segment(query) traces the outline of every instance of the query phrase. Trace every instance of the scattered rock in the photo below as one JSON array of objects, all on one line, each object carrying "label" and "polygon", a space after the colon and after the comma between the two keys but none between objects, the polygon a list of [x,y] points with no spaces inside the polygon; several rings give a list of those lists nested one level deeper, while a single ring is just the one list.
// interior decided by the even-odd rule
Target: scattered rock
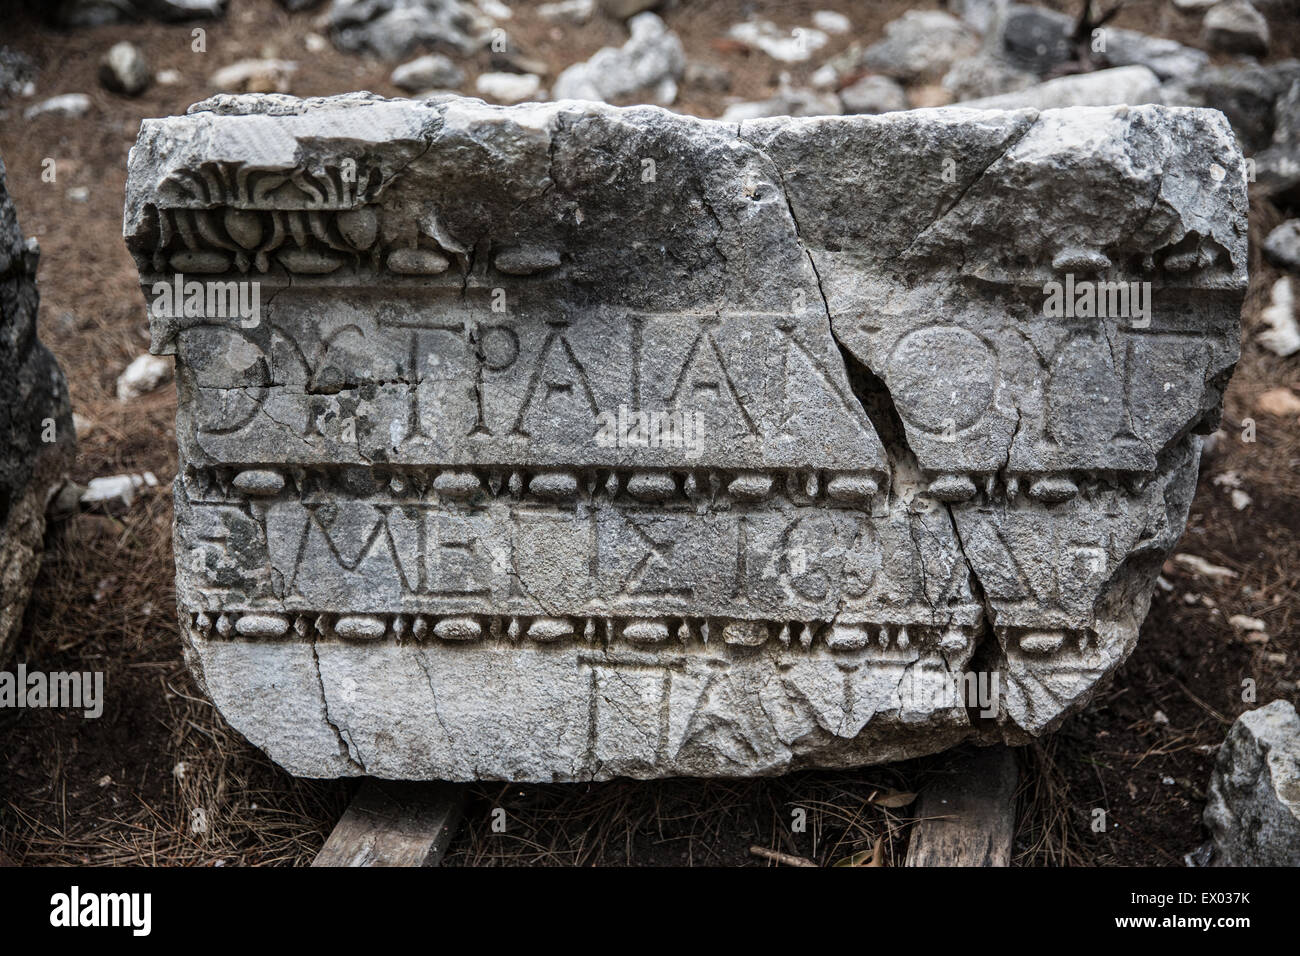
[{"label": "scattered rock", "polygon": [[621,48],[604,47],[587,61],[567,67],[555,81],[553,94],[556,99],[569,99],[607,101],[645,91],[650,99],[660,105],[670,105],[676,98],[678,81],[684,73],[685,57],[680,39],[654,13],[641,13],[629,20],[630,38]]},{"label": "scattered rock", "polygon": [[951,92],[940,84],[924,84],[911,87],[908,91],[908,100],[911,108],[917,109],[947,106],[953,103],[953,96]]},{"label": "scattered rock", "polygon": [[825,33],[817,29],[798,27],[787,33],[766,20],[754,20],[734,25],[727,33],[730,38],[752,49],[756,49],[781,62],[788,63],[805,62],[830,39]]},{"label": "scattered rock", "polygon": [[411,92],[418,92],[432,89],[453,89],[459,87],[465,80],[464,71],[447,56],[435,53],[422,56],[398,66],[391,75],[391,82],[399,88]]},{"label": "scattered rock", "polygon": [[487,16],[498,21],[510,20],[513,16],[513,10],[502,0],[475,0],[477,7]]},{"label": "scattered rock", "polygon": [[54,6],[53,16],[58,24],[67,28],[95,27],[120,22],[134,22],[150,19],[166,22],[220,18],[225,14],[226,0],[62,0]]},{"label": "scattered rock", "polygon": [[1150,69],[1162,80],[1194,76],[1209,66],[1210,58],[1205,52],[1165,38],[1152,37],[1133,30],[1104,27],[1105,49],[1097,55],[1110,67],[1133,66],[1144,66]]},{"label": "scattered rock", "polygon": [[1246,0],[1226,0],[1211,8],[1206,14],[1203,23],[1203,40],[1210,49],[1226,53],[1240,53],[1259,56],[1266,55],[1269,44],[1269,31],[1266,19]]},{"label": "scattered rock", "polygon": [[1221,0],[1172,0],[1173,6],[1182,13],[1193,14],[1202,14]]},{"label": "scattered rock", "polygon": [[38,289],[36,279],[40,250],[35,238],[24,238],[7,191],[5,166],[0,159],[0,343],[0,438],[0,665],[6,659],[18,631],[42,558],[47,503],[63,482],[63,472],[75,458],[75,433],[66,382],[54,357],[37,338]]},{"label": "scattered rock", "polygon": [[1281,357],[1287,357],[1300,351],[1300,329],[1296,317],[1294,291],[1291,277],[1285,276],[1276,281],[1272,287],[1270,303],[1261,312],[1261,322],[1264,327],[1257,335],[1257,339],[1264,348]]},{"label": "scattered rock", "polygon": [[1234,628],[1241,631],[1258,632],[1267,632],[1267,624],[1261,619],[1241,614],[1238,614],[1228,617],[1228,624]]},{"label": "scattered rock", "polygon": [[559,0],[559,2],[544,3],[537,7],[536,12],[542,19],[557,23],[568,23],[576,25],[586,24],[594,14],[596,5],[594,0]]},{"label": "scattered rock", "polygon": [[1073,17],[1037,7],[1020,4],[1008,4],[994,19],[986,39],[986,47],[1015,67],[1040,75],[1047,74],[1055,68],[1078,58],[1070,37],[1076,24]]},{"label": "scattered rock", "polygon": [[947,6],[952,12],[979,34],[986,34],[994,24],[999,7],[1005,5],[1005,0],[950,0]]},{"label": "scattered rock", "polygon": [[541,88],[541,78],[534,74],[524,74],[501,72],[482,73],[476,80],[476,91],[482,95],[502,103],[511,104],[537,98]]},{"label": "scattered rock", "polygon": [[215,90],[223,92],[248,93],[289,93],[291,77],[297,70],[297,62],[275,59],[247,59],[233,63],[214,72],[208,81]]},{"label": "scattered rock", "polygon": [[175,85],[181,82],[183,78],[179,71],[172,69],[165,69],[158,72],[155,78],[160,85]]},{"label": "scattered rock", "polygon": [[1209,784],[1204,820],[1214,847],[1213,866],[1300,866],[1300,719],[1293,704],[1284,700],[1278,700],[1243,714],[1236,720],[1219,752]]},{"label": "scattered rock", "polygon": [[828,34],[846,34],[852,30],[852,24],[848,17],[835,11],[827,10],[820,10],[813,13],[812,22],[814,27]]},{"label": "scattered rock", "polygon": [[1291,83],[1289,89],[1278,97],[1274,104],[1272,142],[1267,148],[1256,154],[1256,175],[1260,190],[1283,205],[1294,205],[1300,191],[1300,76]]},{"label": "scattered rock", "polygon": [[731,87],[731,76],[728,70],[722,67],[702,61],[691,60],[686,63],[684,73],[683,81],[687,86],[712,92],[727,92]]},{"label": "scattered rock", "polygon": [[1037,75],[1017,68],[995,57],[980,54],[959,60],[950,68],[941,81],[943,86],[950,91],[956,101],[991,97],[1019,91],[1039,83]]},{"label": "scattered rock", "polygon": [[483,45],[485,36],[493,28],[493,21],[476,7],[461,0],[333,0],[327,19],[336,45],[344,51],[373,54],[385,60],[399,60],[421,45],[444,46],[465,55],[472,54]]},{"label": "scattered rock", "polygon": [[72,418],[77,439],[81,440],[92,434],[96,430],[97,426],[95,421],[74,411]]},{"label": "scattered rock", "polygon": [[152,391],[170,379],[172,374],[172,362],[164,356],[156,356],[147,353],[136,357],[118,377],[116,383],[116,393],[119,401],[128,401]]},{"label": "scattered rock", "polygon": [[107,477],[93,478],[79,496],[80,510],[115,515],[124,514],[132,505],[138,492],[145,488],[158,488],[159,481],[151,471],[140,474],[124,474]]},{"label": "scattered rock", "polygon": [[[1300,77],[1300,61],[1286,60],[1264,66],[1254,64],[1211,67],[1195,75],[1166,83],[1164,89],[1165,102],[1169,105],[1206,107],[1220,110],[1227,116],[1245,151],[1249,154],[1268,147],[1273,141],[1275,129],[1275,107]],[[1262,157],[1256,161],[1263,166]]]},{"label": "scattered rock", "polygon": [[1263,243],[1263,251],[1266,258],[1275,265],[1289,271],[1300,271],[1300,219],[1292,219],[1284,222],[1270,232]]},{"label": "scattered rock", "polygon": [[1199,576],[1210,578],[1217,581],[1225,581],[1233,579],[1239,576],[1237,572],[1231,569],[1213,564],[1205,559],[1195,555],[1180,553],[1174,555],[1173,560],[1177,564],[1187,568]]},{"label": "scattered rock", "polygon": [[101,62],[99,73],[100,82],[110,91],[130,96],[137,95],[147,88],[152,80],[152,75],[144,54],[137,46],[129,42],[124,41],[115,44],[108,50]]},{"label": "scattered rock", "polygon": [[841,90],[839,94],[845,113],[858,114],[873,114],[908,109],[907,98],[902,85],[890,77],[878,75],[868,75]]},{"label": "scattered rock", "polygon": [[1094,72],[1060,77],[1016,92],[959,103],[964,107],[984,109],[1015,109],[1029,107],[1041,110],[1068,107],[1091,107],[1117,105],[1137,105],[1161,102],[1161,86],[1155,74],[1146,67],[1135,66],[1107,69]]},{"label": "scattered rock", "polygon": [[846,111],[839,98],[830,93],[788,86],[788,77],[782,76],[778,92],[767,100],[732,104],[723,113],[720,119],[725,122],[736,122],[770,117],[840,115]]},{"label": "scattered rock", "polygon": [[975,54],[979,45],[977,36],[968,26],[949,14],[939,11],[909,11],[901,17],[886,24],[884,39],[867,48],[863,56],[863,65],[872,70],[892,76],[906,82],[917,82],[927,78],[937,79],[946,73],[956,61]]},{"label": "scattered rock", "polygon": [[33,105],[24,111],[24,119],[29,120],[42,115],[49,115],[72,118],[80,117],[89,111],[91,103],[89,96],[82,93],[69,93],[52,97],[41,102]]},{"label": "scattered rock", "polygon": [[1287,417],[1300,415],[1300,397],[1287,387],[1279,387],[1265,391],[1258,396],[1255,403],[1258,410],[1267,414],[1280,417]]},{"label": "scattered rock", "polygon": [[637,14],[650,10],[658,6],[663,0],[597,0],[602,12],[613,19],[626,20]]},{"label": "scattered rock", "polygon": [[0,102],[8,97],[21,95],[28,96],[34,94],[37,69],[31,58],[20,51],[4,46],[0,46]]},{"label": "scattered rock", "polygon": [[90,191],[88,187],[84,186],[75,186],[67,189],[65,193],[66,198],[71,202],[84,203],[88,202],[90,198]]}]

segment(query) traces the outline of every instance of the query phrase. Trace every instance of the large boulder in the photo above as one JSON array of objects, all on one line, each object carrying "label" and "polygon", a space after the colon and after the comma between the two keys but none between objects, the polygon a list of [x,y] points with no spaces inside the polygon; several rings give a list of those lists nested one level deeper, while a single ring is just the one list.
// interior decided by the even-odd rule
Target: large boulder
[{"label": "large boulder", "polygon": [[39,295],[35,284],[39,250],[35,239],[24,239],[7,191],[4,164],[0,160],[0,663],[10,653],[41,561],[46,506],[75,453],[75,437],[66,382],[56,360],[37,338],[36,325]]}]

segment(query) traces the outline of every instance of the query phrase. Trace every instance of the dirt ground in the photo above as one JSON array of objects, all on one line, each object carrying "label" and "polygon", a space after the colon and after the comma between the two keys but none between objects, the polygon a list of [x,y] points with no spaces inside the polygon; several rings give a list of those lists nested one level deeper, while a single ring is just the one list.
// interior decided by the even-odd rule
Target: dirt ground
[{"label": "dirt ground", "polygon": [[[93,424],[81,441],[73,478],[152,470],[162,482],[122,518],[83,516],[53,527],[17,654],[33,668],[104,670],[108,705],[98,721],[57,710],[0,711],[0,857],[28,865],[69,863],[223,865],[303,864],[313,857],[349,799],[352,783],[299,781],[284,774],[228,727],[194,686],[181,660],[172,584],[170,479],[175,469],[175,392],[170,386],[125,405],[114,397],[115,376],[149,344],[144,303],[120,235],[126,160],[141,118],[177,113],[210,94],[207,76],[241,57],[277,56],[298,61],[291,92],[312,96],[364,89],[392,96],[391,65],[304,45],[317,13],[286,14],[273,0],[232,0],[225,21],[181,25],[133,24],[60,34],[23,11],[7,15],[1,43],[23,51],[39,65],[36,100],[64,92],[88,92],[93,108],[84,118],[20,118],[27,99],[0,103],[0,146],[21,225],[42,247],[40,333],[67,372],[75,410]],[[1023,749],[1017,861],[1026,865],[1180,865],[1204,839],[1200,817],[1214,749],[1243,709],[1243,680],[1254,680],[1258,703],[1297,696],[1300,574],[1300,423],[1256,412],[1256,396],[1279,385],[1300,389],[1300,358],[1278,359],[1254,343],[1258,315],[1277,273],[1259,257],[1258,240],[1287,213],[1257,202],[1252,209],[1251,290],[1243,316],[1243,354],[1225,403],[1226,439],[1203,464],[1198,496],[1180,550],[1234,570],[1238,578],[1215,584],[1170,564],[1135,653],[1087,710],[1037,747]],[[904,857],[911,807],[882,807],[880,794],[917,791],[936,770],[933,759],[857,772],[804,772],[773,780],[477,786],[448,865],[551,864],[766,864],[748,852],[754,843],[828,864],[880,845],[886,866]],[[774,92],[780,68],[761,54],[749,55],[723,39],[727,27],[754,12],[786,27],[808,23],[812,10],[837,9],[852,18],[854,40],[867,44],[912,3],[829,0],[790,3],[686,0],[663,14],[692,57],[728,68],[734,96],[753,100]],[[621,26],[598,15],[585,27],[554,28],[518,0],[508,34],[522,52],[558,70],[626,37]],[[176,69],[181,79],[131,100],[108,93],[94,79],[100,56],[122,38],[140,44],[156,69]],[[1197,26],[1155,0],[1131,3],[1115,23],[1195,43]],[[676,109],[713,117],[726,106],[725,94],[686,87]],[[1236,613],[1264,619],[1269,643],[1248,643],[1225,622]],[[1216,476],[1234,471],[1253,503],[1237,511]],[[849,43],[835,37],[809,64],[788,69],[796,83]],[[1296,54],[1300,31],[1276,30],[1277,56]],[[470,79],[490,66],[485,52],[463,62]],[[207,53],[191,52],[191,29],[207,30]],[[789,832],[794,808],[807,810],[806,832]],[[506,833],[491,831],[492,810],[507,810]],[[1240,441],[1244,418],[1255,419],[1257,442]],[[56,159],[57,182],[41,181],[45,158]],[[1091,828],[1095,808],[1108,811],[1104,832]],[[90,190],[87,202],[69,195],[77,186]]]}]

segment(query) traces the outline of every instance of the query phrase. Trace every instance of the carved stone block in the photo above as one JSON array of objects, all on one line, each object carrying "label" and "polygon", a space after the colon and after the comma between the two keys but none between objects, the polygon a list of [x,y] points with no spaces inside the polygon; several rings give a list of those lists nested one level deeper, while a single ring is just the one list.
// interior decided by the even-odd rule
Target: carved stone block
[{"label": "carved stone block", "polygon": [[151,306],[154,352],[176,355],[179,396],[175,539],[181,624],[193,668],[228,721],[293,774],[403,778],[572,780],[679,775],[749,775],[892,760],[942,749],[967,738],[1021,742],[1052,728],[1131,652],[1160,564],[1182,530],[1196,477],[1200,434],[1213,427],[1237,352],[1246,263],[1244,164],[1225,119],[1213,111],[1149,107],[1006,112],[953,110],[723,124],[650,109],[567,103],[494,108],[473,100],[389,101],[361,94],[335,98],[215,97],[180,117],[146,121],[131,156],[125,232]]}]

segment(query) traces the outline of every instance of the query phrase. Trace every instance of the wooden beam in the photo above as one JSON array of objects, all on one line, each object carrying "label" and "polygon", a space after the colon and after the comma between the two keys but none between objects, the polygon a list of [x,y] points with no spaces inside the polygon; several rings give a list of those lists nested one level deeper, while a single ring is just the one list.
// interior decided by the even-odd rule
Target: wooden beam
[{"label": "wooden beam", "polygon": [[464,785],[438,782],[420,783],[367,779],[362,783],[353,799],[312,864],[316,867],[405,867],[438,866],[461,818],[465,794]]},{"label": "wooden beam", "polygon": [[1005,867],[1010,865],[1015,831],[1015,799],[1018,782],[1018,769],[1015,755],[1010,748],[1001,745],[992,747],[967,747],[947,755],[934,779],[922,789],[917,809],[918,821],[912,827],[905,865],[911,867]]}]

